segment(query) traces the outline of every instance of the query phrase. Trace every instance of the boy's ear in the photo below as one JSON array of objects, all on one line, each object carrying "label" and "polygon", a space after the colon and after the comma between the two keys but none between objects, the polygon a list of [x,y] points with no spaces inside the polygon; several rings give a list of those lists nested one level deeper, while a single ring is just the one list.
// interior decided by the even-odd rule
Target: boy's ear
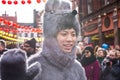
[{"label": "boy's ear", "polygon": [[39,74],[40,75],[42,70],[41,69],[41,64],[38,62],[36,62],[32,64],[28,67],[26,75],[28,75],[26,77],[28,78],[25,80],[32,80]]}]

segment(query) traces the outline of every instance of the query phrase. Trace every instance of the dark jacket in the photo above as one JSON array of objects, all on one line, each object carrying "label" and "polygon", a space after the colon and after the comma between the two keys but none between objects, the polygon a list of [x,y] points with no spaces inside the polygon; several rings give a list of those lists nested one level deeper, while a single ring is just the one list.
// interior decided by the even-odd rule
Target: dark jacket
[{"label": "dark jacket", "polygon": [[5,50],[0,51],[0,57],[6,50],[7,52],[7,49],[3,49]]}]

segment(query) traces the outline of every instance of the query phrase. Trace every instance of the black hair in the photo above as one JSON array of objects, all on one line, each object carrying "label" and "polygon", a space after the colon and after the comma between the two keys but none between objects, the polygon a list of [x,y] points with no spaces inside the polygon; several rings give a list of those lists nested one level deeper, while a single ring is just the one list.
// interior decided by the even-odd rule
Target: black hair
[{"label": "black hair", "polygon": [[57,32],[57,33],[62,30],[69,29],[73,28],[75,30],[76,34],[77,37],[79,33],[79,24],[76,19],[75,14],[76,16],[77,12],[78,11],[74,10],[70,13],[60,14],[63,15],[61,18],[59,18],[57,22],[58,22],[57,29],[56,28]]}]

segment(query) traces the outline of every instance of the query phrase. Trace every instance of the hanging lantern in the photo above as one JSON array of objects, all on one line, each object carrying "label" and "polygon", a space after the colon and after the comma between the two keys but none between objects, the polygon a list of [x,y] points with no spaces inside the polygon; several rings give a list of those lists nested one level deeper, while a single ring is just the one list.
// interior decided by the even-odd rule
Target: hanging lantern
[{"label": "hanging lantern", "polygon": [[37,3],[40,3],[41,1],[42,0],[37,0]]},{"label": "hanging lantern", "polygon": [[8,3],[10,6],[12,3],[12,1],[10,0],[8,0],[7,4]]},{"label": "hanging lantern", "polygon": [[27,3],[30,4],[31,4],[31,0],[28,0]]},{"label": "hanging lantern", "polygon": [[18,1],[15,0],[13,3],[16,5],[17,3],[18,5]]},{"label": "hanging lantern", "polygon": [[9,23],[8,22],[7,20],[4,20],[4,23],[5,25]]},{"label": "hanging lantern", "polygon": [[8,23],[9,27],[11,24],[11,22],[9,20]]},{"label": "hanging lantern", "polygon": [[35,31],[33,27],[32,30],[33,33]]},{"label": "hanging lantern", "polygon": [[25,1],[23,0],[20,2],[23,4],[25,4]]},{"label": "hanging lantern", "polygon": [[6,1],[4,0],[2,0],[2,4],[6,4]]},{"label": "hanging lantern", "polygon": [[3,18],[0,18],[0,22],[4,21],[3,20]]},{"label": "hanging lantern", "polygon": [[16,23],[13,23],[12,26],[15,27],[16,25]]},{"label": "hanging lantern", "polygon": [[17,23],[16,28],[20,28],[20,25],[18,24]]}]

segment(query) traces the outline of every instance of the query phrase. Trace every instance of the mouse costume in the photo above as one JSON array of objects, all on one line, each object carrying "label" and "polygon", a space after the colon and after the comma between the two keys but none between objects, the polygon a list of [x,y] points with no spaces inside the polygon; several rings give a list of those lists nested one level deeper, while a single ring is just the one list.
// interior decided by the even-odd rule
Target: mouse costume
[{"label": "mouse costume", "polygon": [[34,61],[38,61],[41,65],[42,70],[41,75],[40,75],[33,80],[86,80],[85,73],[83,68],[79,62],[74,58],[76,58],[75,54],[76,46],[75,44],[70,53],[66,53],[61,50],[56,39],[57,34],[62,30],[69,29],[74,29],[76,33],[76,38],[79,34],[79,30],[80,26],[75,16],[77,13],[77,11],[75,10],[72,11],[71,9],[70,2],[66,2],[62,0],[48,0],[45,6],[44,22],[43,26],[44,34],[44,39],[42,51],[39,55],[29,58],[29,64],[33,63]]}]

